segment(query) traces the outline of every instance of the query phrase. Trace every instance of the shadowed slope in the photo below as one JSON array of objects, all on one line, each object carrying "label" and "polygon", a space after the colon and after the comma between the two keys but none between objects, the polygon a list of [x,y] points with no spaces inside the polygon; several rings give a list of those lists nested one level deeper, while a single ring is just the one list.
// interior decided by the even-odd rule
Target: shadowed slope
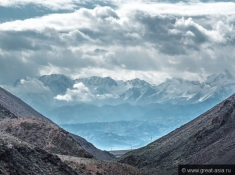
[{"label": "shadowed slope", "polygon": [[178,164],[235,164],[235,100],[235,94],[226,100],[211,109],[197,118],[150,144],[142,148],[130,152],[122,156],[119,161],[123,163],[127,163],[136,167],[149,174],[159,174],[164,175],[177,174],[177,168]]}]

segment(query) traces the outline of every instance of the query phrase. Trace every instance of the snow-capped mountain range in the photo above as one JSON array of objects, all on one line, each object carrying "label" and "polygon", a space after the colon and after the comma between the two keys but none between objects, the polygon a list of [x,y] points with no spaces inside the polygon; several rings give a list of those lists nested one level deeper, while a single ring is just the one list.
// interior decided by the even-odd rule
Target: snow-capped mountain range
[{"label": "snow-capped mountain range", "polygon": [[[119,80],[115,80],[109,77],[100,77],[94,76],[87,78],[81,78],[72,80],[64,75],[59,74],[45,75],[38,77],[28,77],[13,83],[13,86],[6,88],[10,91],[44,114],[48,115],[59,123],[65,123],[62,119],[65,111],[69,108],[71,108],[67,117],[68,121],[67,123],[102,122],[110,121],[131,120],[138,119],[148,114],[148,118],[154,118],[155,113],[163,116],[166,113],[170,115],[167,109],[170,105],[180,110],[180,114],[183,111],[187,111],[188,107],[194,105],[211,107],[229,96],[235,92],[235,78],[229,71],[225,70],[224,72],[209,76],[203,81],[193,81],[177,78],[166,79],[166,81],[158,85],[151,84],[143,80],[137,78],[132,80],[125,81]],[[159,113],[159,110],[156,112],[152,112],[158,108],[166,112]],[[199,107],[198,113],[204,111],[203,107]],[[141,112],[136,113],[137,109],[141,109]],[[186,108],[182,111],[182,106]],[[128,112],[130,108],[132,112]],[[94,113],[91,111],[97,111]]]},{"label": "snow-capped mountain range", "polygon": [[[14,86],[10,88],[11,91],[27,102],[33,103],[33,107],[38,108],[43,101],[49,103],[48,105],[52,108],[65,105],[73,105],[79,103],[86,103],[98,106],[109,104],[116,105],[124,103],[129,103],[133,105],[166,104],[166,103],[182,105],[200,103],[211,99],[220,101],[226,98],[234,92],[235,92],[235,77],[229,72],[226,70],[219,74],[215,74],[207,77],[207,78],[204,82],[187,80],[180,78],[176,78],[166,79],[166,81],[158,85],[154,85],[140,79],[136,79],[125,81],[120,80],[116,81],[109,77],[99,77],[95,76],[87,78],[81,78],[73,80],[63,75],[59,74],[45,75],[40,77],[28,78],[22,79],[14,83]],[[37,89],[33,88],[37,86]]]},{"label": "snow-capped mountain range", "polygon": [[[120,148],[125,147],[129,147],[128,143],[135,147],[143,146],[150,141],[151,137],[155,139],[189,121],[206,111],[226,98],[235,92],[235,78],[231,73],[226,70],[224,72],[209,76],[203,81],[193,81],[177,78],[166,79],[166,81],[158,85],[151,84],[143,80],[136,79],[125,81],[119,80],[115,80],[109,77],[99,77],[95,76],[87,78],[81,78],[73,80],[66,76],[58,74],[46,75],[39,77],[29,77],[14,82],[12,86],[2,86],[19,97],[33,107],[56,123],[70,131],[81,136],[105,149],[117,146]],[[110,127],[114,124],[119,126],[123,125],[124,120],[128,127],[122,133],[114,127]],[[105,137],[107,144],[102,146],[99,141],[93,139],[96,138],[101,138]],[[131,139],[127,136],[137,136],[133,131],[133,126],[140,135],[139,136]],[[92,123],[96,126],[93,131],[88,123]],[[156,128],[158,132],[146,129],[147,128]],[[109,128],[109,131],[104,129]]]}]

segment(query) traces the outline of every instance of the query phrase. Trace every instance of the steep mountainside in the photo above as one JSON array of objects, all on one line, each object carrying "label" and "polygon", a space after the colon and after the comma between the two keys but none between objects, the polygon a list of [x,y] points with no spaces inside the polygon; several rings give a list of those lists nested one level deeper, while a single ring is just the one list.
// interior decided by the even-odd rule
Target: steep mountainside
[{"label": "steep mountainside", "polygon": [[12,113],[18,117],[20,118],[25,117],[36,116],[34,117],[42,118],[48,120],[48,119],[35,110],[25,103],[20,99],[17,97],[13,95],[7,91],[0,87],[0,102],[1,106],[2,106],[6,108]]},{"label": "steep mountainside", "polygon": [[[82,157],[92,157],[94,156],[84,149],[88,143],[84,140],[75,139],[67,132],[40,114],[22,101],[8,92],[1,88],[0,89],[0,115],[1,113],[0,122],[0,131],[8,133],[26,142],[34,145],[44,149],[50,152],[58,154],[70,155]],[[108,154],[107,152],[103,152],[94,147],[93,148],[93,152],[99,152],[102,158],[109,159],[113,159],[113,156]],[[90,147],[87,149],[90,150]]]},{"label": "steep mountainside", "polygon": [[148,174],[159,174],[164,175],[177,174],[177,168],[178,164],[234,164],[235,162],[235,113],[235,94],[211,109],[197,118],[175,130],[174,131],[144,147],[130,152],[122,156],[119,161],[125,163],[132,165],[139,168],[144,172]]},{"label": "steep mountainside", "polygon": [[[0,174],[7,175],[11,174],[14,175],[32,175],[45,174],[52,175],[56,174],[61,175],[85,175],[89,174],[94,175],[100,174],[133,175],[139,175],[141,174],[139,170],[129,165],[106,161],[114,159],[114,156],[107,152],[99,150],[82,138],[71,134],[62,129],[49,120],[45,119],[46,118],[40,115],[37,117],[32,114],[39,114],[19,99],[2,89],[0,89],[1,98],[0,105]],[[33,116],[28,116],[24,117],[24,114],[30,114]]]}]

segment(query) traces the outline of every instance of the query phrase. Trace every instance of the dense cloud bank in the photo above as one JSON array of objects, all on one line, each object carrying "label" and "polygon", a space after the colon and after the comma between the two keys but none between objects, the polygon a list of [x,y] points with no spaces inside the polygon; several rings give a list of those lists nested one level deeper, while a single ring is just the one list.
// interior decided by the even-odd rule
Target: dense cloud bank
[{"label": "dense cloud bank", "polygon": [[168,77],[175,76],[190,79],[203,79],[207,75],[227,69],[233,72],[235,67],[234,62],[235,49],[233,49],[235,41],[235,3],[227,1],[223,2],[213,2],[187,1],[183,2],[173,1],[167,3],[158,1],[106,1],[93,3],[86,1],[75,0],[71,1],[33,1],[29,0],[25,1],[18,0],[14,1],[1,1],[0,6],[5,8],[24,9],[30,10],[30,4],[41,9],[45,9],[45,13],[37,17],[33,16],[26,19],[16,19],[0,22],[0,85],[30,76],[55,73],[63,73],[73,78],[80,77],[86,77],[94,75],[101,76],[109,76],[115,79],[132,79],[138,77],[153,83],[159,83]]}]

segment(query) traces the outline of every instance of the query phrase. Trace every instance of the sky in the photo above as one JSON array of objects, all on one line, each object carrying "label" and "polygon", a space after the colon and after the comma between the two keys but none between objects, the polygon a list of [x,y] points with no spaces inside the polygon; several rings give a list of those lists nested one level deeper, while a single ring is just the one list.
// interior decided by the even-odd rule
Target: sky
[{"label": "sky", "polygon": [[94,76],[109,77],[119,80],[139,78],[155,84],[163,82],[166,78],[177,77],[193,80],[202,80],[208,75],[220,72],[226,69],[233,73],[235,69],[235,2],[227,0],[186,0],[182,1],[174,0],[163,1],[157,0],[83,0],[0,0],[0,84],[7,84],[23,78],[52,74],[63,74],[73,79],[77,78]]}]

